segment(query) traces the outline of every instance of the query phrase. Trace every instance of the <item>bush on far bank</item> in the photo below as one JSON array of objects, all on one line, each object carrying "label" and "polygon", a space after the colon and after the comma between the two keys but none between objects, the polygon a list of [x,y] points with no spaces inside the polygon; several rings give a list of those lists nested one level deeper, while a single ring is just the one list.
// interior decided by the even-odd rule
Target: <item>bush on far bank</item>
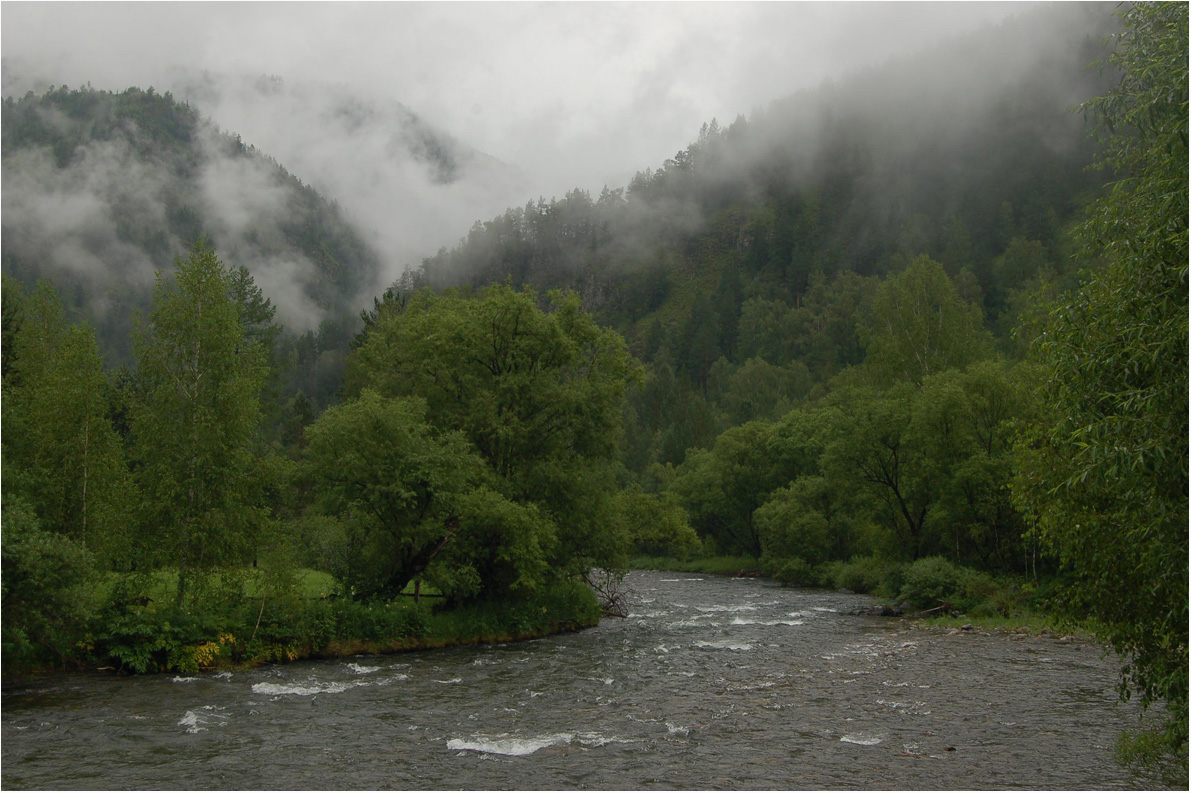
[{"label": "bush on far bank", "polygon": [[845,590],[885,598],[899,605],[907,604],[917,612],[936,610],[948,613],[966,613],[976,617],[1011,616],[1032,611],[1042,606],[1045,601],[1046,586],[1030,579],[1012,576],[992,576],[985,572],[958,565],[941,556],[926,557],[910,563],[888,560],[875,556],[864,556],[845,561],[832,561],[813,566],[800,558],[764,560],[766,571],[785,586]]}]

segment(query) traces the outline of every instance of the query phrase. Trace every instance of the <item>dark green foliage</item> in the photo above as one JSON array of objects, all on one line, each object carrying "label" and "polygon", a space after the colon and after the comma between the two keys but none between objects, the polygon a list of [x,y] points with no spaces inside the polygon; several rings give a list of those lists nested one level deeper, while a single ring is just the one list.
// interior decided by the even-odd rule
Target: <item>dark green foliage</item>
[{"label": "dark green foliage", "polygon": [[119,440],[108,417],[107,384],[91,329],[84,325],[66,325],[57,292],[46,282],[40,282],[32,294],[22,299],[12,280],[5,279],[6,301],[11,320],[3,398],[5,493],[20,493],[33,506],[43,529],[72,538],[80,547],[94,552],[107,564],[127,559],[127,531],[135,499]]},{"label": "dark green foliage", "polygon": [[1034,350],[1042,373],[1043,418],[1030,427],[1021,444],[1014,492],[1019,506],[1038,521],[1040,530],[1074,578],[1061,600],[1069,613],[1094,620],[1104,635],[1127,660],[1121,693],[1136,693],[1145,705],[1164,701],[1168,716],[1165,736],[1175,764],[1187,765],[1188,611],[1188,187],[1188,7],[1180,2],[1131,5],[1124,13],[1125,28],[1109,61],[1123,74],[1118,87],[1088,104],[1106,148],[1103,163],[1120,178],[1096,204],[1081,234],[1085,261],[1093,263],[1078,291],[1057,300]]},{"label": "dark green foliage", "polygon": [[987,576],[970,569],[958,567],[946,559],[937,556],[920,559],[908,565],[901,574],[902,584],[896,596],[898,602],[907,602],[916,608],[922,610],[942,608],[947,611],[966,612],[980,603],[991,594],[993,583]]},{"label": "dark green foliage", "polygon": [[436,433],[425,421],[427,406],[418,398],[387,399],[368,389],[358,398],[329,409],[309,429],[305,463],[325,513],[341,519],[347,546],[346,565],[341,574],[344,582],[359,598],[392,597],[400,593],[413,578],[423,573],[458,530],[465,494],[482,482],[483,465],[459,432]]},{"label": "dark green foliage", "polygon": [[866,347],[865,369],[870,371],[876,381],[885,384],[906,381],[919,385],[930,375],[949,369],[959,368],[992,355],[992,338],[983,328],[980,307],[963,300],[939,263],[923,256],[914,260],[906,270],[882,283],[877,289],[867,313],[859,319],[862,342]]},{"label": "dark green foliage", "polygon": [[820,578],[815,568],[797,555],[783,560],[780,566],[772,573],[774,578],[785,586],[796,587],[815,587],[820,585]]},{"label": "dark green foliage", "polygon": [[692,525],[700,535],[711,539],[720,552],[745,554],[760,558],[763,550],[762,536],[754,514],[771,492],[800,473],[798,459],[774,452],[769,443],[774,426],[763,422],[752,422],[728,430],[719,437],[710,451],[699,450],[691,453],[679,468],[671,488],[690,515]]},{"label": "dark green foliage", "polygon": [[476,294],[418,292],[403,309],[380,316],[352,356],[348,390],[373,389],[384,399],[415,397],[425,402],[425,421],[444,437],[457,435],[482,464],[486,484],[459,500],[454,512],[443,516],[456,522],[460,541],[444,545],[444,562],[433,574],[458,597],[502,597],[515,589],[536,587],[558,573],[579,574],[592,564],[615,564],[627,551],[628,541],[615,520],[604,520],[611,494],[611,462],[619,446],[621,407],[627,385],[638,376],[621,336],[598,327],[574,294],[552,294],[548,312],[539,308],[536,293],[498,286]]},{"label": "dark green foliage", "polygon": [[95,637],[95,651],[98,657],[110,660],[121,670],[140,673],[174,671],[194,674],[200,670],[195,657],[196,647],[218,638],[218,620],[209,612],[193,613],[174,607],[156,611],[135,608],[113,616],[104,623]]},{"label": "dark green foliage", "polygon": [[130,599],[119,584],[105,609],[99,616],[86,657],[129,673],[176,672],[192,674],[230,664],[285,663],[303,657],[340,652],[345,648],[372,649],[397,649],[525,638],[595,625],[601,612],[591,588],[579,581],[558,581],[550,585],[496,602],[483,602],[443,611],[432,610],[430,599],[397,598],[391,601],[358,601],[345,598],[304,600],[290,589],[265,598],[236,596],[218,608],[195,614],[172,606],[158,607],[143,596]]},{"label": "dark green foliage", "polygon": [[93,556],[69,538],[43,529],[30,505],[15,497],[9,496],[4,499],[2,576],[3,654],[5,663],[20,666],[62,665],[75,651],[75,646],[91,615],[88,589],[96,575]]},{"label": "dark green foliage", "polygon": [[897,563],[890,563],[877,556],[863,556],[844,561],[838,560],[824,565],[819,574],[822,584],[835,589],[845,589],[856,593],[889,595],[882,588],[882,583],[889,578],[891,570],[897,568]]}]

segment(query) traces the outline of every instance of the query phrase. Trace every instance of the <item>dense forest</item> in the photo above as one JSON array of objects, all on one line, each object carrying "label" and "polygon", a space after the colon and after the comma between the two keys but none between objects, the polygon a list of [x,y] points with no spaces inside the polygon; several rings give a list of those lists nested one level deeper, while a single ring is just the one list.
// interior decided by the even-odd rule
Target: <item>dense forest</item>
[{"label": "dense forest", "polygon": [[[436,634],[433,620],[453,614],[459,636],[518,636],[591,624],[599,609],[589,587],[642,557],[740,557],[786,584],[871,591],[903,605],[991,616],[1041,609],[1090,627],[1126,659],[1121,692],[1156,706],[1130,757],[1187,759],[1187,5],[1153,3],[1112,15],[1099,6],[1062,5],[1037,12],[1065,19],[1068,38],[1040,43],[1031,16],[780,102],[725,126],[711,120],[683,152],[594,199],[582,189],[508,210],[407,272],[351,323],[346,308],[375,281],[379,260],[336,207],[238,138],[221,133],[167,94],[59,89],[4,102],[3,400],[5,668],[101,663],[136,671],[291,658],[372,642],[373,650]],[[63,221],[86,245],[64,250],[36,201],[87,179],[110,224],[85,205]],[[324,318],[319,326],[289,331],[277,317],[280,304]],[[148,174],[172,174],[139,192],[109,170]]]}]

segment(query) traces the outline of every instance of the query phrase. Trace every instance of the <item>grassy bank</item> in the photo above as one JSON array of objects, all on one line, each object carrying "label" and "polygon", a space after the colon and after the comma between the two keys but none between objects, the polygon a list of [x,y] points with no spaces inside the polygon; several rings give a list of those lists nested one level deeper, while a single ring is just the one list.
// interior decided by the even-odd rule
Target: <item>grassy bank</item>
[{"label": "grassy bank", "polygon": [[479,602],[451,608],[424,589],[422,598],[400,597],[388,602],[361,602],[337,595],[339,586],[331,576],[313,571],[295,571],[280,588],[266,576],[250,571],[237,577],[236,586],[208,593],[201,608],[178,609],[169,594],[175,581],[171,573],[161,572],[130,582],[127,577],[109,576],[95,584],[92,616],[83,630],[60,636],[56,644],[34,655],[5,654],[4,676],[65,669],[97,669],[134,673],[170,672],[188,674],[219,669],[367,653],[389,653],[463,645],[524,640],[598,625],[601,610],[593,591],[582,581],[560,582],[502,602]]}]

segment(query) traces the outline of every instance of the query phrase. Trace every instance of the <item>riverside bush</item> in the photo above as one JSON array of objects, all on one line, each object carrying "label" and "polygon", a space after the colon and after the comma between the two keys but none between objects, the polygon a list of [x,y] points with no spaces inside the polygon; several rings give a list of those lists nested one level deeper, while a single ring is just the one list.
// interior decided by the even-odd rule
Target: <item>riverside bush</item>
[{"label": "riverside bush", "polygon": [[888,563],[876,557],[855,557],[847,562],[837,561],[828,563],[821,568],[820,577],[822,585],[837,589],[847,589],[857,593],[867,594],[868,593],[881,594],[878,590],[887,573]]},{"label": "riverside bush", "polygon": [[965,612],[978,607],[991,614],[1000,588],[989,575],[969,568],[960,567],[940,556],[920,559],[907,566],[904,572],[904,582],[897,596],[899,600],[911,603],[915,608],[926,609],[947,606],[952,610]]},{"label": "riverside bush", "polygon": [[241,600],[230,607],[193,614],[172,605],[156,607],[153,599],[135,594],[144,590],[144,582],[116,581],[88,642],[76,648],[76,658],[134,673],[173,672],[192,674],[224,664],[286,663],[305,656],[344,652],[344,646],[373,651],[524,638],[597,625],[601,612],[595,593],[583,582],[566,580],[507,601],[473,603],[434,611],[426,600],[416,604],[411,598],[365,602],[336,598],[308,599],[293,593]]},{"label": "riverside bush", "polygon": [[794,587],[809,587],[816,586],[819,582],[819,576],[817,570],[800,557],[795,557],[784,561],[773,574],[774,578],[784,585]]}]

